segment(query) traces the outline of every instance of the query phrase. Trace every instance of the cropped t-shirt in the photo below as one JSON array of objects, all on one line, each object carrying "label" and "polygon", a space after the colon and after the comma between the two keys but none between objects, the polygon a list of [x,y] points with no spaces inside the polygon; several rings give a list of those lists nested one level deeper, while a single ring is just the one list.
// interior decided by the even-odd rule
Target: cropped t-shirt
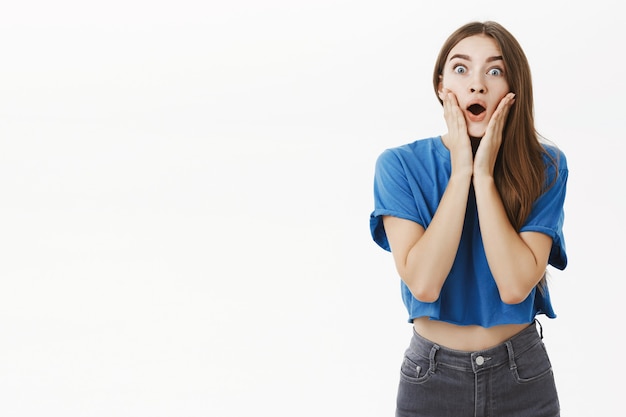
[{"label": "cropped t-shirt", "polygon": [[[547,287],[540,292],[536,287],[524,301],[518,304],[506,304],[501,300],[494,278],[489,269],[482,241],[475,198],[471,186],[460,243],[453,265],[436,301],[431,303],[421,302],[414,297],[404,282],[400,279],[402,298],[409,315],[409,322],[418,317],[426,317],[459,325],[477,325],[488,327],[503,324],[522,324],[531,322],[537,314],[543,314],[551,318],[556,318]],[[375,168],[374,191],[375,208],[370,217],[370,227],[372,238],[382,249],[390,250],[382,219],[385,214],[416,222],[426,229],[430,224],[447,185],[451,172],[450,153],[443,143],[441,137],[433,137],[386,150],[378,157]],[[564,219],[564,203],[568,173],[565,155],[555,147],[544,145],[545,150],[558,162],[558,175],[555,182],[556,169],[547,156],[543,156],[546,163],[546,186],[552,184],[534,203],[530,214],[519,232],[532,231],[543,233],[552,238],[552,246],[548,263],[561,271],[568,264],[562,227]]]}]

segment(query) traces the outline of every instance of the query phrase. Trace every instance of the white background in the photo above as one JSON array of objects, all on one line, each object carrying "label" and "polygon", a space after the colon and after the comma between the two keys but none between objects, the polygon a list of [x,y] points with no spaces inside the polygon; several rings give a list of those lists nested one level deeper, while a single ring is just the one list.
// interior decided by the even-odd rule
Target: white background
[{"label": "white background", "polygon": [[624,133],[623,18],[616,1],[436,2],[406,1],[230,1],[217,2],[116,0],[102,2],[42,1],[4,2],[0,11],[0,416],[186,416],[392,416],[400,361],[411,334],[390,255],[375,245],[369,235],[374,160],[383,149],[445,132],[442,113],[431,86],[431,73],[438,50],[449,33],[469,20],[497,20],[519,39],[533,68],[537,129],[567,153],[570,169],[565,228],[570,264],[564,272],[550,270],[556,320],[543,319],[545,341],[553,361],[564,416],[615,415],[622,402],[623,355],[624,231],[623,173]]}]

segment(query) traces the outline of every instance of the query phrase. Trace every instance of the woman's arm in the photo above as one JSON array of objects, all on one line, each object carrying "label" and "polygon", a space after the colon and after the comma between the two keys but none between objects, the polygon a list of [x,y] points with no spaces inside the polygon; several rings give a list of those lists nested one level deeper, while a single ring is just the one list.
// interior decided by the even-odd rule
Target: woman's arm
[{"label": "woman's arm", "polygon": [[547,235],[536,232],[526,232],[518,233],[513,227],[508,218],[493,177],[493,170],[502,139],[502,130],[509,110],[514,102],[514,95],[511,93],[505,96],[492,116],[486,132],[480,143],[474,160],[473,179],[479,221],[483,244],[489,267],[494,278],[503,302],[513,304],[522,302],[541,279],[545,273],[553,240]]},{"label": "woman's arm", "polygon": [[391,249],[397,271],[416,299],[425,302],[433,302],[437,300],[441,289],[449,273],[455,259],[462,232],[471,176],[462,177],[451,177],[440,203],[430,224],[426,230],[420,225],[412,221],[390,216],[382,217],[386,233]]},{"label": "woman's arm", "polygon": [[471,145],[464,117],[458,106],[457,98],[448,90],[441,92],[444,106],[444,115],[449,132],[442,138],[446,147],[450,151],[451,165],[451,176],[432,220],[426,230],[420,225],[411,221],[389,216],[382,218],[394,259],[397,271],[416,299],[425,302],[433,302],[437,300],[441,289],[451,269],[457,253],[462,231],[472,175],[473,163]]},{"label": "woman's arm", "polygon": [[475,190],[477,207],[482,239],[489,267],[498,287],[502,301],[509,304],[514,304],[522,302],[541,279],[545,273],[552,244],[552,239],[543,233],[535,232],[526,232],[518,233],[511,224],[506,214],[503,204],[492,177],[475,176],[473,181]]}]

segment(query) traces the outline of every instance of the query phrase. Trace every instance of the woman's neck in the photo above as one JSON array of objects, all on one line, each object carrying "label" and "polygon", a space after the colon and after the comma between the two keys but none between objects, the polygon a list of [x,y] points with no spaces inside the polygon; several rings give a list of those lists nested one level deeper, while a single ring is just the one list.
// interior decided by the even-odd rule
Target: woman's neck
[{"label": "woman's neck", "polygon": [[471,141],[473,155],[475,156],[477,150],[480,143],[481,138],[477,137],[470,137],[470,141]]}]

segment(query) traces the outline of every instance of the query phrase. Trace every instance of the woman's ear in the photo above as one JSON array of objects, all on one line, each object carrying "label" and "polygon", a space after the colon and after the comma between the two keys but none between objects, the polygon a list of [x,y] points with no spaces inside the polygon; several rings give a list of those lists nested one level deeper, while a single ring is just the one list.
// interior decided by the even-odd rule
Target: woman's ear
[{"label": "woman's ear", "polygon": [[441,75],[439,77],[439,81],[437,89],[438,95],[438,96],[442,101],[444,98],[443,79]]}]

